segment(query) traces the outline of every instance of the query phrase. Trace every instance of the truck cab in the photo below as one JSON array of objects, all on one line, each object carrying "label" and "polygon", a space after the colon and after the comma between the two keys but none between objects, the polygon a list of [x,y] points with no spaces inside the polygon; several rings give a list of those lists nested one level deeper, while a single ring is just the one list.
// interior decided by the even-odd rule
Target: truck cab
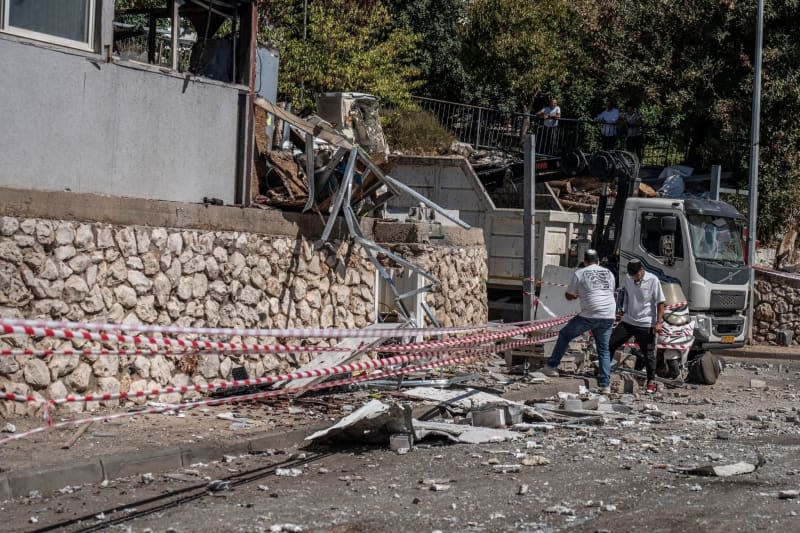
[{"label": "truck cab", "polygon": [[629,261],[635,258],[640,260],[647,270],[658,276],[663,283],[678,283],[687,297],[690,316],[695,322],[693,351],[704,351],[717,348],[734,348],[744,346],[747,331],[745,314],[748,292],[749,272],[744,260],[742,236],[744,216],[726,202],[687,198],[683,199],[630,197],[626,200],[619,240],[619,271],[624,272]]}]

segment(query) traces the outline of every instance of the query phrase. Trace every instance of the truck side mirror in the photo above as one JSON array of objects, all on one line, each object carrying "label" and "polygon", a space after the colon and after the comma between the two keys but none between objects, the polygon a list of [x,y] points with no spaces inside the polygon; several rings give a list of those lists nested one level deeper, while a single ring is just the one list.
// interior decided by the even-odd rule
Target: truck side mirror
[{"label": "truck side mirror", "polygon": [[672,234],[676,233],[677,229],[677,217],[673,216],[665,216],[660,218],[660,229],[662,234]]}]

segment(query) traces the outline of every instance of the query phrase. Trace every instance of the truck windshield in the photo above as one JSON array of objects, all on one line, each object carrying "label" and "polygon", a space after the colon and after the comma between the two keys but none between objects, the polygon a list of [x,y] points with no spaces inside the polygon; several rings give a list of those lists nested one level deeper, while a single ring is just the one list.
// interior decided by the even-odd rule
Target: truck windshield
[{"label": "truck windshield", "polygon": [[740,223],[735,219],[705,215],[689,215],[688,218],[692,247],[696,259],[712,261],[743,263],[743,250]]}]

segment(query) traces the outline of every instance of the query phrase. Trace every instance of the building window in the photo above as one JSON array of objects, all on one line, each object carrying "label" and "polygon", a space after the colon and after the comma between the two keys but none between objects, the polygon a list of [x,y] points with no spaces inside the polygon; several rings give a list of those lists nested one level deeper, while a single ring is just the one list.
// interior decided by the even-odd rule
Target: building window
[{"label": "building window", "polygon": [[2,31],[15,35],[86,50],[94,50],[94,38],[95,0],[0,0],[2,7]]}]

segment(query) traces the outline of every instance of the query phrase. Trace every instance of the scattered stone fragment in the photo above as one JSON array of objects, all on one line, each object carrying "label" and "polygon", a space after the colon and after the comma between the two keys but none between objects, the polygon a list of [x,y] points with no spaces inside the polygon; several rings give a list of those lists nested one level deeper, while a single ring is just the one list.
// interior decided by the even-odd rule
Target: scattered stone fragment
[{"label": "scattered stone fragment", "polygon": [[698,484],[696,484],[688,487],[689,490],[692,491],[699,492],[697,491],[702,491],[702,487]]},{"label": "scattered stone fragment", "polygon": [[513,473],[521,471],[521,465],[517,464],[511,464],[501,465],[493,465],[494,472],[499,473]]},{"label": "scattered stone fragment", "polygon": [[570,508],[563,505],[556,505],[543,509],[545,513],[553,514],[570,515],[576,515],[575,510]]},{"label": "scattered stone fragment", "polygon": [[524,495],[528,493],[529,489],[529,485],[525,484],[522,484],[518,489],[517,494],[520,495]]},{"label": "scattered stone fragment", "polygon": [[800,497],[800,491],[796,490],[783,490],[778,493],[778,497],[781,499],[795,499],[799,497]]},{"label": "scattered stone fragment", "polygon": [[523,458],[522,463],[525,466],[539,466],[546,465],[550,464],[550,460],[543,456],[537,455],[533,455],[531,456],[527,456]]},{"label": "scattered stone fragment", "polygon": [[141,475],[140,480],[140,482],[144,484],[148,484],[154,482],[155,480],[153,474],[148,472]]},{"label": "scattered stone fragment", "polygon": [[283,524],[277,524],[270,526],[269,532],[274,533],[279,533],[283,532],[294,533],[299,533],[304,531],[304,527],[299,525],[288,523]]},{"label": "scattered stone fragment", "polygon": [[765,389],[767,386],[766,381],[765,381],[761,379],[756,379],[754,378],[750,380],[750,386],[751,388],[760,389]]},{"label": "scattered stone fragment", "polygon": [[279,468],[275,470],[275,475],[279,476],[288,477],[296,477],[302,474],[302,472],[300,469],[292,468]]},{"label": "scattered stone fragment", "polygon": [[3,427],[2,432],[5,433],[16,433],[16,426],[10,423],[6,423]]},{"label": "scattered stone fragment", "polygon": [[441,484],[435,483],[430,486],[430,490],[438,492],[445,491],[449,490],[451,486],[448,484]]},{"label": "scattered stone fragment", "polygon": [[612,504],[608,504],[603,507],[603,510],[607,512],[613,512],[617,511],[617,506]]},{"label": "scattered stone fragment", "polygon": [[258,485],[257,488],[262,491],[269,491],[269,487],[265,485]]}]

